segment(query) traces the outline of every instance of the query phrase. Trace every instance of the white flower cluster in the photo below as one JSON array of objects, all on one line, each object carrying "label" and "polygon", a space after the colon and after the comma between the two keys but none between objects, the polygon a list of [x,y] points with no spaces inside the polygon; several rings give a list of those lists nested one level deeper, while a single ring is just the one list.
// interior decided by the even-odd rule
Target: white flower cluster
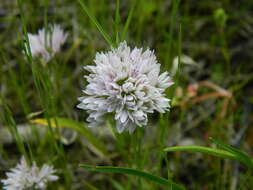
[{"label": "white flower cluster", "polygon": [[119,47],[106,53],[97,53],[94,61],[96,66],[89,66],[83,67],[91,73],[85,77],[89,83],[84,91],[85,96],[78,99],[82,102],[77,107],[88,111],[89,115],[87,121],[92,125],[96,125],[104,120],[103,116],[107,113],[113,113],[117,124],[116,126],[119,133],[122,133],[125,129],[131,133],[135,130],[136,126],[146,126],[148,121],[147,114],[156,111],[163,113],[168,110],[170,99],[166,98],[164,93],[166,88],[170,87],[173,83],[167,72],[165,72],[160,75],[160,65],[157,61],[153,51],[136,48],[132,50],[127,46],[126,42],[121,42]]},{"label": "white flower cluster", "polygon": [[30,188],[44,190],[46,187],[48,182],[50,181],[54,181],[58,180],[58,176],[54,175],[55,171],[53,167],[45,164],[41,167],[43,168],[38,168],[38,167],[34,161],[32,165],[33,166],[29,166],[24,157],[22,157],[20,162],[16,167],[11,169],[10,172],[6,173],[7,177],[8,178],[0,181],[4,184],[4,190],[26,190]]},{"label": "white flower cluster", "polygon": [[[65,43],[67,37],[67,33],[66,33],[61,29],[59,25],[54,25],[46,29],[44,28],[39,30],[37,34],[32,34],[28,33],[28,36],[30,48],[32,56],[40,56],[43,62],[48,62],[55,54],[56,53],[60,51],[60,47]],[[28,51],[28,50],[29,49],[25,50]]]}]

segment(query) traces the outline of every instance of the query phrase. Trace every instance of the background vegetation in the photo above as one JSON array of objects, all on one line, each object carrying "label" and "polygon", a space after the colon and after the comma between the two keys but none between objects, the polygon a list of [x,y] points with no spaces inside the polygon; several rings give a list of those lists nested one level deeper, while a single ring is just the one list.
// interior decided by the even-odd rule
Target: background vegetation
[{"label": "background vegetation", "polygon": [[[33,0],[17,1],[0,0],[0,167],[0,178],[5,178],[5,172],[15,165],[23,154],[41,164],[45,163],[54,164],[62,180],[51,184],[48,189],[116,189],[120,190],[131,189],[166,189],[155,183],[132,176],[119,174],[97,173],[80,168],[78,164],[121,166],[147,171],[158,176],[171,179],[176,183],[184,185],[186,189],[201,190],[253,190],[253,181],[252,172],[237,162],[206,155],[181,152],[163,152],[164,147],[183,145],[197,145],[215,147],[208,137],[213,137],[233,146],[253,157],[252,125],[253,87],[253,12],[253,1],[249,0],[234,1],[230,0],[181,1],[175,0],[96,0],[71,1],[67,0]],[[87,113],[76,108],[78,98],[86,83],[83,77],[87,73],[81,68],[85,65],[92,64],[96,51],[108,51],[111,45],[105,40],[95,24],[87,15],[87,10],[100,24],[103,30],[110,36],[112,43],[116,44],[125,39],[131,47],[149,47],[154,49],[163,71],[169,70],[176,84],[166,93],[172,100],[171,112],[162,115],[156,114],[150,115],[149,124],[145,129],[138,129],[132,136],[127,133],[119,135],[113,133],[113,121],[108,120],[105,125],[94,129],[87,128],[85,121]],[[25,31],[36,34],[39,29],[53,23],[59,24],[69,33],[67,42],[61,52],[44,67],[35,61],[29,61],[23,53],[24,37]],[[79,2],[83,2],[87,9],[83,9]],[[179,56],[179,66],[174,59]]]}]

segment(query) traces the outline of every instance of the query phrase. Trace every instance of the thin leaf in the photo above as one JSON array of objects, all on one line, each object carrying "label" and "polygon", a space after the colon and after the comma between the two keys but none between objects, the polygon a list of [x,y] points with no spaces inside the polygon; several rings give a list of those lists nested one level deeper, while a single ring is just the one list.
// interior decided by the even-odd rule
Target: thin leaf
[{"label": "thin leaf", "polygon": [[201,146],[175,146],[173,147],[169,147],[164,149],[165,152],[183,151],[190,152],[197,152],[204,153],[210,155],[219,157],[224,158],[235,160],[237,160],[237,157],[233,154],[227,151],[223,150],[217,149]]},{"label": "thin leaf", "polygon": [[117,45],[119,42],[119,28],[121,19],[120,16],[120,1],[118,0],[116,0],[116,4],[115,15],[115,22],[114,20],[115,28],[114,26],[115,34],[115,39]]},{"label": "thin leaf", "polygon": [[[252,159],[246,155],[242,156],[241,154],[235,153],[235,151],[229,151],[227,150],[228,148],[226,147],[226,150],[212,148],[201,146],[176,146],[174,147],[169,147],[164,149],[165,152],[183,151],[190,152],[198,152],[203,153],[222,158],[233,160],[237,161],[249,167],[250,168],[252,168],[251,164],[253,163]],[[225,147],[223,143],[222,142],[223,146],[219,144],[220,146]],[[237,151],[239,150],[234,149]],[[229,145],[225,145],[227,146]]]},{"label": "thin leaf", "polygon": [[[81,123],[70,119],[64,118],[52,118],[49,120],[52,127],[64,127],[72,129],[80,133],[84,136],[85,136],[88,141],[93,145],[97,152],[95,153],[97,153],[104,157],[108,154],[105,147],[87,128],[84,123]],[[37,119],[31,120],[32,123],[35,123],[47,126],[49,125],[47,119],[41,118]]]},{"label": "thin leaf", "polygon": [[225,150],[237,156],[238,161],[242,162],[243,163],[250,168],[252,168],[253,170],[253,161],[248,155],[237,149],[231,146],[227,145],[224,143],[216,139],[212,138],[210,138],[211,141],[217,145],[221,147]]},{"label": "thin leaf", "polygon": [[127,168],[118,167],[106,166],[97,166],[83,165],[82,163],[81,167],[86,169],[89,170],[99,172],[103,172],[116,173],[133,175],[139,177],[155,182],[159,184],[164,185],[168,187],[172,190],[184,190],[185,188],[169,180],[156,176],[153,175],[149,173],[133,169]]},{"label": "thin leaf", "polygon": [[107,42],[108,43],[113,47],[114,47],[114,44],[111,39],[109,35],[108,35],[100,24],[94,16],[90,13],[89,9],[88,9],[83,1],[84,0],[78,0],[79,3],[84,11],[88,16],[90,19],[94,24],[100,32],[104,38]]},{"label": "thin leaf", "polygon": [[125,40],[127,31],[128,31],[129,26],[132,19],[134,10],[136,3],[137,0],[132,0],[135,2],[131,3],[131,7],[129,12],[128,15],[127,20],[126,20],[122,34],[122,39]]}]

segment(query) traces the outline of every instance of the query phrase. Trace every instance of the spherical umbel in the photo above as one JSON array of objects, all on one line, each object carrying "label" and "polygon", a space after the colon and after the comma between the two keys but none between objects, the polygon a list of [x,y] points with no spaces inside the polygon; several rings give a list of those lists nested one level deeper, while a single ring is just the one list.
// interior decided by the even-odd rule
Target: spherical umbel
[{"label": "spherical umbel", "polygon": [[160,65],[157,61],[154,52],[148,49],[144,51],[140,48],[135,48],[132,50],[127,46],[126,42],[121,42],[118,47],[106,53],[97,53],[94,61],[96,65],[83,67],[91,73],[85,77],[89,83],[83,91],[85,95],[79,99],[81,103],[76,107],[86,110],[90,114],[87,120],[92,127],[104,121],[104,115],[107,113],[113,113],[117,124],[117,131],[121,133],[126,130],[131,133],[135,130],[136,126],[147,126],[148,118],[147,114],[156,111],[163,113],[169,110],[169,99],[165,97],[165,90],[173,84],[173,83],[167,72],[160,74]]}]

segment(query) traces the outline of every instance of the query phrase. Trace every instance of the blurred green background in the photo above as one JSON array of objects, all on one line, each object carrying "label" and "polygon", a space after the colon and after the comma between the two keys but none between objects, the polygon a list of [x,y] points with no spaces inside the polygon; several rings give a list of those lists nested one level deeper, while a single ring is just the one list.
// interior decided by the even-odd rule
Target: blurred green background
[{"label": "blurred green background", "polygon": [[[253,157],[253,130],[252,126],[253,86],[253,0],[234,1],[230,0],[179,1],[175,0],[85,0],[85,4],[111,38],[116,41],[117,37],[121,40],[125,39],[131,47],[149,47],[154,50],[163,71],[168,70],[176,84],[166,93],[172,100],[171,111],[163,115],[155,114],[150,116],[149,125],[145,131],[145,138],[142,139],[143,153],[139,159],[143,169],[163,177],[171,177],[174,181],[185,185],[186,189],[201,190],[215,189],[220,190],[253,190],[252,173],[237,163],[200,154],[174,153],[161,154],[161,148],[176,145],[197,145],[212,146],[208,139],[209,136],[217,138],[244,151]],[[16,164],[22,152],[13,137],[8,138],[6,129],[11,125],[20,128],[32,128],[31,119],[38,118],[59,117],[70,118],[77,121],[83,122],[88,115],[84,112],[76,108],[78,98],[86,83],[83,77],[86,73],[82,67],[93,62],[96,52],[109,50],[110,46],[82,9],[78,1],[62,0],[22,0],[20,7],[14,0],[0,0],[0,114],[0,179],[7,170]],[[131,151],[130,135],[126,134],[120,137],[120,141],[115,140],[110,130],[109,123],[98,129],[88,129],[105,147],[110,154],[107,158],[100,156],[86,138],[72,130],[61,131],[62,138],[54,137],[48,133],[40,138],[40,126],[35,127],[38,131],[30,133],[36,139],[23,138],[25,148],[38,162],[49,161],[61,168],[62,181],[51,186],[55,189],[136,189],[136,178],[117,175],[111,175],[89,172],[78,168],[79,163],[97,165],[132,166],[130,153],[126,159],[127,150]],[[23,52],[24,38],[21,9],[24,13],[26,28],[29,33],[35,33],[47,24],[60,24],[69,35],[66,43],[62,49],[46,67],[34,66],[28,62]],[[142,180],[142,189],[164,189]],[[41,72],[36,85],[34,70]],[[118,2],[120,19],[116,19],[117,2]],[[177,55],[181,55],[179,66],[176,60]],[[130,17],[128,27],[124,25]],[[52,146],[55,142],[58,147]]]}]

